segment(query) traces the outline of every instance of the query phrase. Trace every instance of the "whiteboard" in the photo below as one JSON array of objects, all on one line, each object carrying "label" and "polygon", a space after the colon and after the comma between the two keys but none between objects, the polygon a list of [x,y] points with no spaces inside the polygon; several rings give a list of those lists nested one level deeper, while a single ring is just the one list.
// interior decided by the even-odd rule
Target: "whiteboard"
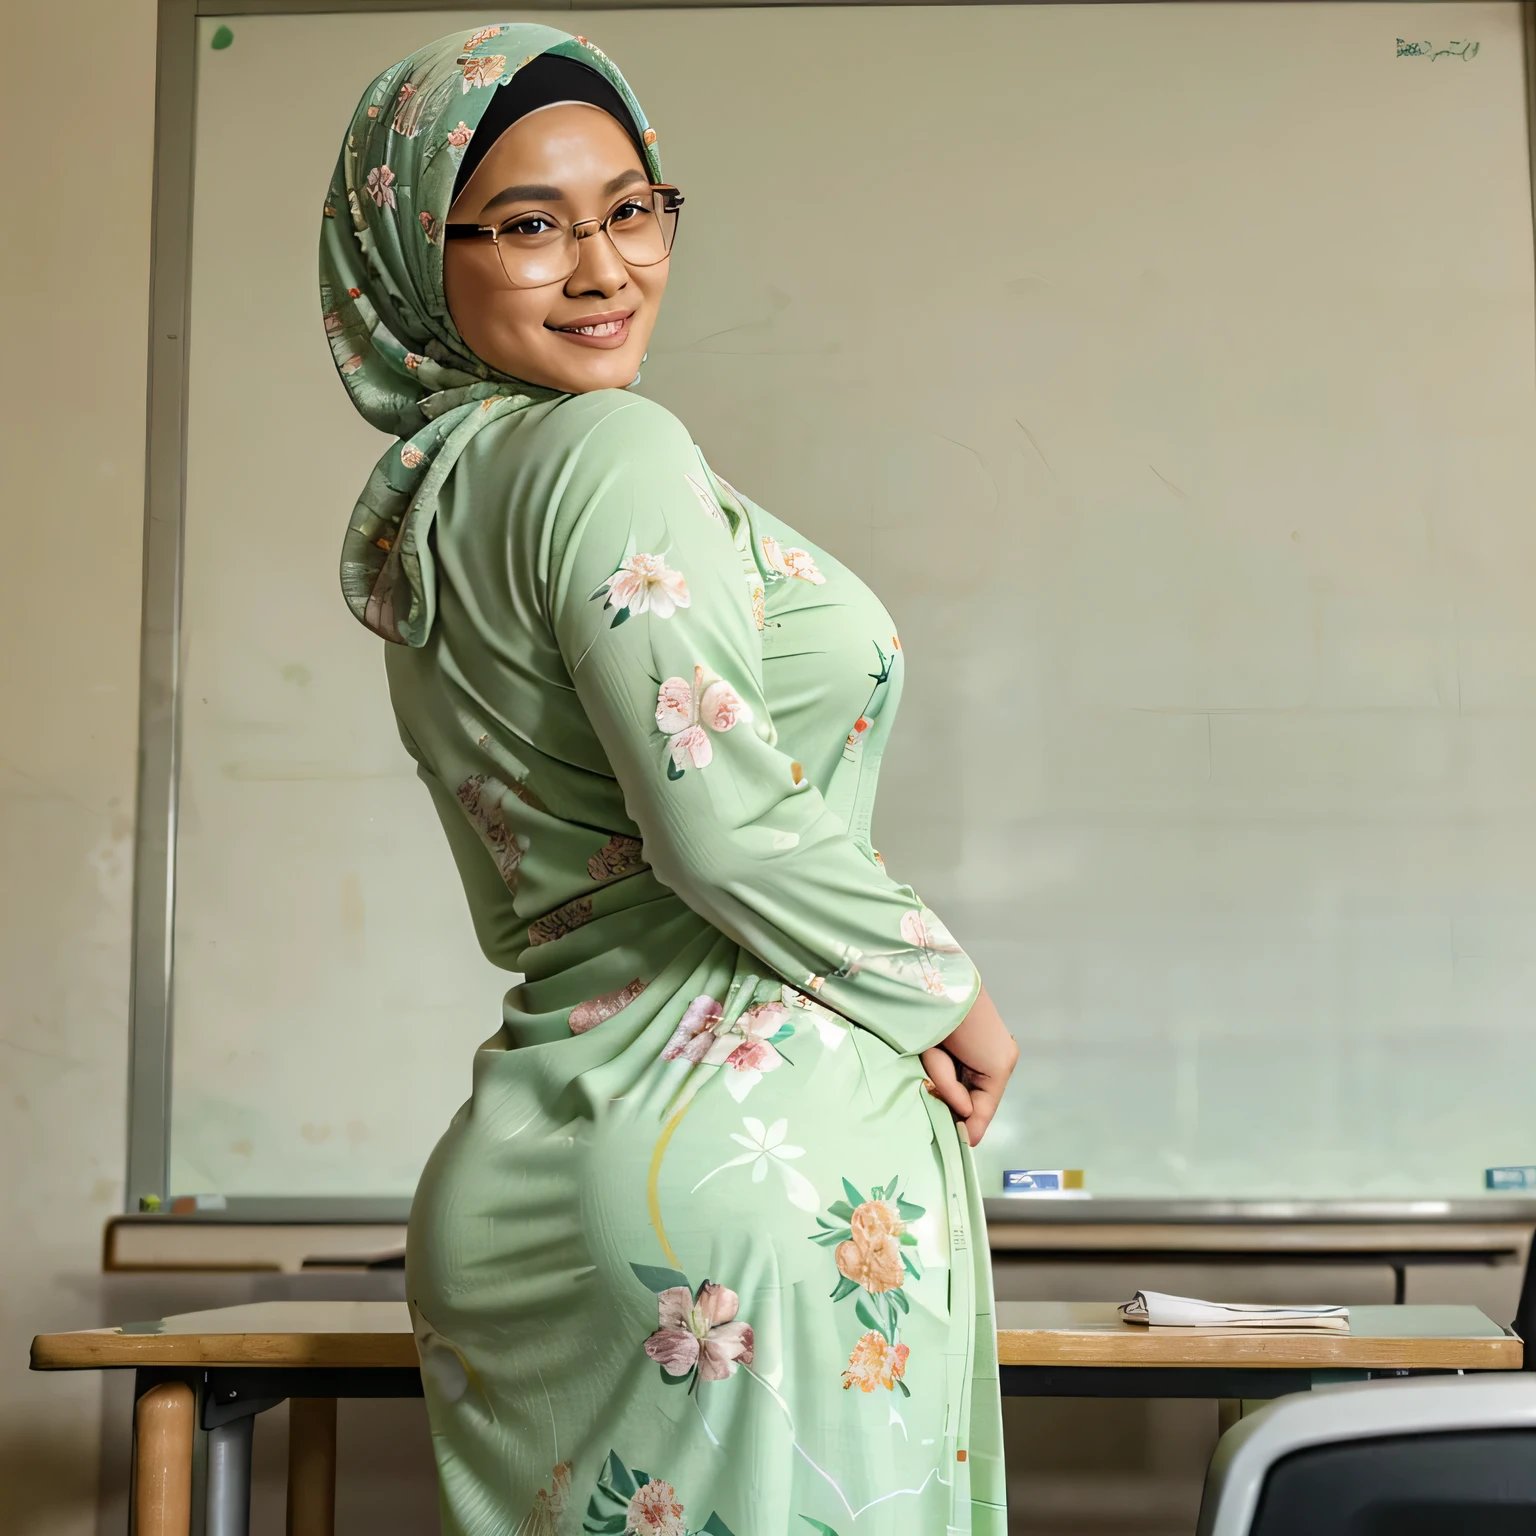
[{"label": "whiteboard", "polygon": [[[1327,1196],[1470,1194],[1489,1164],[1536,1160],[1536,602],[1536,324],[1521,43],[1516,5],[1165,5],[560,12],[535,18],[591,36],[622,65],[659,132],[664,165],[689,197],[665,307],[639,389],[675,410],[722,474],[867,577],[901,624],[910,680],[876,815],[879,847],[967,945],[1023,1047],[1015,1088],[979,1159],[989,1192],[1006,1166],[1082,1166],[1101,1195]],[[348,510],[383,442],[355,416],[334,376],[318,321],[314,258],[320,202],[352,104],[373,73],[440,33],[508,17],[478,12],[235,17],[226,49],[202,23],[197,121],[174,997],[172,1187],[240,1195],[404,1194],[458,1102],[509,979],[480,958],[440,828],[393,732],[378,643],[343,608],[335,568]],[[933,209],[908,248],[885,239],[880,209],[919,197]]]}]

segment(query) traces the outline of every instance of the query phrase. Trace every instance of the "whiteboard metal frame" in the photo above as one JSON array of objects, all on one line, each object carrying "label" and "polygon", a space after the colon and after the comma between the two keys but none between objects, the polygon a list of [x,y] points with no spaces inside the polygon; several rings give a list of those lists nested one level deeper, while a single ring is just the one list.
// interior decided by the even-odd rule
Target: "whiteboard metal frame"
[{"label": "whiteboard metal frame", "polygon": [[[180,729],[179,671],[186,471],[191,239],[194,191],[199,19],[206,17],[463,10],[467,0],[158,0],[154,164],[147,398],[143,588],[135,842],[125,1209],[135,1211],[145,1196],[169,1199],[175,890]],[[1098,4],[1114,0],[664,0],[538,0],[538,11],[762,8],[766,6],[968,4]],[[227,1204],[231,1218],[248,1208],[255,1219],[274,1220],[285,1205],[315,1221],[323,1208],[342,1221],[379,1202],[363,1197],[299,1197],[232,1197]],[[1536,220],[1536,0],[1520,0],[1533,211]],[[1218,1202],[1235,1210],[1245,1202]],[[1148,1199],[1147,1210],[1167,1203]]]}]

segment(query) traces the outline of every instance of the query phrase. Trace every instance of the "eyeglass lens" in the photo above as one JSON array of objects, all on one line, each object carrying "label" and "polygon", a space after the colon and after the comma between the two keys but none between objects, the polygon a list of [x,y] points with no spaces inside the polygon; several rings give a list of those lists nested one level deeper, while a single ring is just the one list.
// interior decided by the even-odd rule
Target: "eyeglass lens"
[{"label": "eyeglass lens", "polygon": [[[543,211],[516,215],[497,227],[495,245],[508,281],[517,286],[538,286],[567,279],[579,265],[579,240],[568,226]],[[668,254],[677,224],[678,208],[669,206],[667,193],[654,192],[628,199],[611,213],[603,228],[620,256],[630,267],[658,264]]]}]

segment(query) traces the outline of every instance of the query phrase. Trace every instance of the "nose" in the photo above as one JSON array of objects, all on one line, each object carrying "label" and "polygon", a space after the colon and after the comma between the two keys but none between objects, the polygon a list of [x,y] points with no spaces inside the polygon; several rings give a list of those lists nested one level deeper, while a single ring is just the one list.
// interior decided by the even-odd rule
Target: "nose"
[{"label": "nose", "polygon": [[565,293],[572,298],[595,295],[611,296],[627,286],[629,273],[626,266],[606,231],[599,229],[577,240],[578,264],[567,283]]}]

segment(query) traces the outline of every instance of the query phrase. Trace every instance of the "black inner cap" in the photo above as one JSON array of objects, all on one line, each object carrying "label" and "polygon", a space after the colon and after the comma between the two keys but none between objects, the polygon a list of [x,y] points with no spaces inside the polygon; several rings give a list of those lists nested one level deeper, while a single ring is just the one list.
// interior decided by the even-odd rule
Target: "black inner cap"
[{"label": "black inner cap", "polygon": [[585,65],[561,55],[545,53],[518,70],[505,85],[499,86],[474,132],[456,174],[452,198],[456,200],[489,150],[508,128],[534,110],[560,102],[577,101],[596,106],[612,115],[632,138],[642,169],[648,169],[640,134],[618,91],[599,73]]}]

